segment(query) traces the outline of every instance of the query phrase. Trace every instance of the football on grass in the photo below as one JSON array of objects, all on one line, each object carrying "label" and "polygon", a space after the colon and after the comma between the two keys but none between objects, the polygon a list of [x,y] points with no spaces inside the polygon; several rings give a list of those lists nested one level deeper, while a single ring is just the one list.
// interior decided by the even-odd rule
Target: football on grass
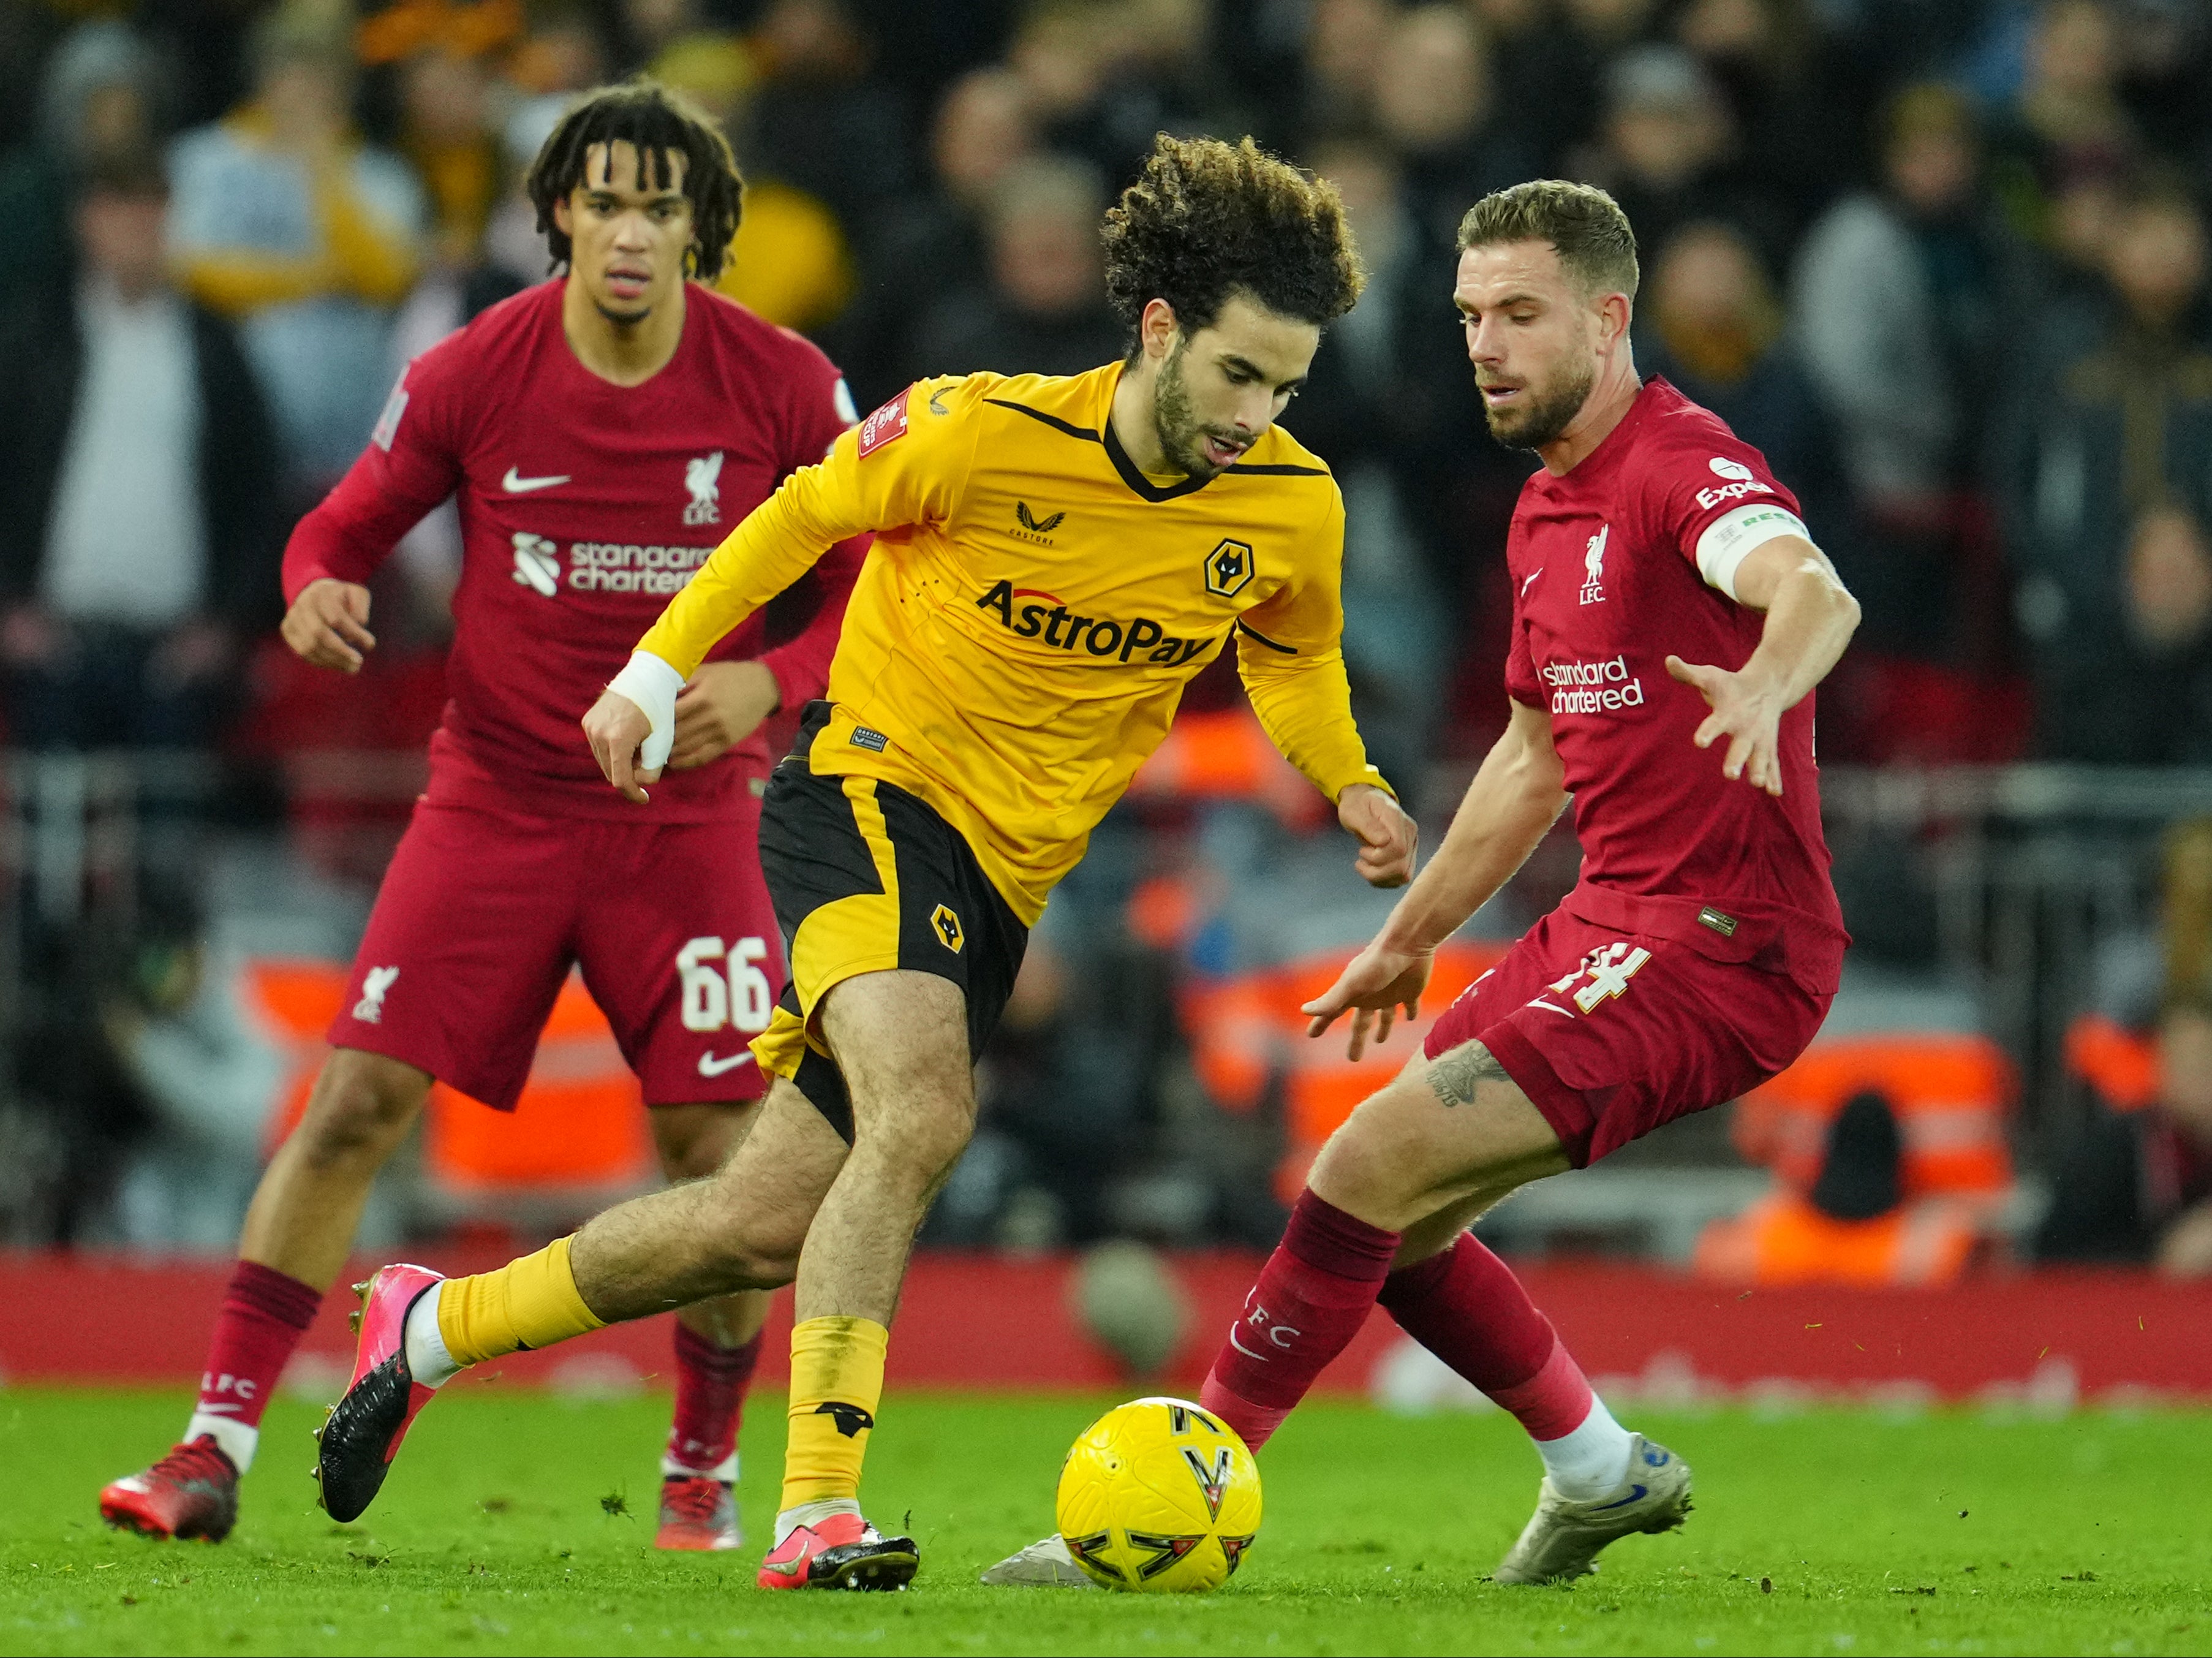
[{"label": "football on grass", "polygon": [[1093,1423],[1077,1441],[1063,1465],[1055,1502],[1059,1530],[1073,1557],[1088,1575],[1104,1587],[1127,1591],[1165,1593],[1206,1591],[1218,1587],[1236,1571],[1261,1527],[1261,1485],[1253,1457],[1237,1434],[1218,1417],[1186,1400],[1154,1396],[1121,1405]]}]

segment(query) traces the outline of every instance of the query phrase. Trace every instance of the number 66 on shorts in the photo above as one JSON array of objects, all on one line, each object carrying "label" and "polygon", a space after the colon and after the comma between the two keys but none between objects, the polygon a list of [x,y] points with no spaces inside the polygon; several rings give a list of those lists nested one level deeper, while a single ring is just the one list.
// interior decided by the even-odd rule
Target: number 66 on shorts
[{"label": "number 66 on shorts", "polygon": [[681,988],[681,1019],[685,1030],[705,1034],[730,1027],[750,1036],[767,1029],[778,988],[758,965],[773,960],[766,941],[758,936],[737,939],[726,948],[720,935],[690,938],[676,954]]},{"label": "number 66 on shorts", "polygon": [[422,802],[388,869],[366,933],[344,1010],[361,1005],[371,970],[396,967],[371,1022],[341,1014],[330,1028],[331,1042],[403,1060],[496,1109],[511,1109],[537,1064],[539,1034],[571,969],[580,968],[649,1106],[757,1098],[763,1085],[743,1045],[769,1025],[784,977],[781,937],[756,855],[759,806],[741,790],[736,802],[708,820],[670,822],[541,817]]}]

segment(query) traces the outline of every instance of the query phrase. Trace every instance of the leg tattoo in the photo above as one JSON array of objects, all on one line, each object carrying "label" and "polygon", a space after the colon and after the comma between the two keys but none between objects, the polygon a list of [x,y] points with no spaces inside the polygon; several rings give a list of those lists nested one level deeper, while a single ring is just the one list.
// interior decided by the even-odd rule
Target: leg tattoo
[{"label": "leg tattoo", "polygon": [[1474,1103],[1479,1084],[1490,1082],[1510,1083],[1512,1078],[1480,1041],[1470,1041],[1453,1049],[1431,1064],[1425,1078],[1444,1106],[1449,1108]]}]

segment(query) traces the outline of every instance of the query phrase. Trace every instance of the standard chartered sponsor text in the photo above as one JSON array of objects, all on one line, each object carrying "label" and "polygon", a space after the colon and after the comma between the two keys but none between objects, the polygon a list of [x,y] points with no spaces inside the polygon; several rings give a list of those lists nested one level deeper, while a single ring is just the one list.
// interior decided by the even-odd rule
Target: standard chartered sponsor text
[{"label": "standard chartered sponsor text", "polygon": [[1549,711],[1555,713],[1598,713],[1644,705],[1645,698],[1640,677],[1632,677],[1623,654],[1610,659],[1547,663],[1540,671],[1543,680],[1553,689]]},{"label": "standard chartered sponsor text", "polygon": [[575,542],[569,548],[568,586],[574,590],[667,596],[679,590],[711,554],[713,547],[586,542]]}]

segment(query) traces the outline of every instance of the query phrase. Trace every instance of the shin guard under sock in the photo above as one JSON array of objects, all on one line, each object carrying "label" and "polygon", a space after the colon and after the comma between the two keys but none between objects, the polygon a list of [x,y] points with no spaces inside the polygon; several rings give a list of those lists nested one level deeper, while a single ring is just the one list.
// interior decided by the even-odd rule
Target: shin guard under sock
[{"label": "shin guard under sock", "polygon": [[1267,1264],[1214,1362],[1200,1395],[1201,1405],[1222,1416],[1256,1453],[1327,1366],[1358,1332],[1383,1285],[1399,1236],[1359,1220],[1306,1191],[1294,1206],[1282,1241]]},{"label": "shin guard under sock", "polygon": [[664,1475],[696,1474],[733,1481],[736,1474],[736,1452],[744,1396],[762,1349],[759,1335],[736,1348],[724,1349],[679,1322],[674,1336],[677,1370],[673,1416],[663,1464]]},{"label": "shin guard under sock", "polygon": [[185,1441],[210,1435],[242,1474],[251,1466],[258,1443],[258,1424],[292,1353],[313,1322],[323,1295],[306,1283],[256,1262],[240,1260],[230,1279],[211,1339],[197,1407],[186,1427]]},{"label": "shin guard under sock", "polygon": [[1402,1329],[1517,1419],[1529,1434],[1563,1495],[1598,1496],[1617,1481],[1627,1458],[1628,1437],[1597,1400],[1581,1369],[1507,1265],[1470,1234],[1462,1234],[1449,1249],[1391,1275],[1378,1298]]},{"label": "shin guard under sock", "polygon": [[525,1349],[538,1350],[604,1326],[604,1321],[590,1310],[577,1289],[569,1260],[572,1239],[563,1237],[539,1251],[488,1273],[446,1280],[439,1288],[437,1319],[440,1335],[453,1362],[464,1367]]},{"label": "shin guard under sock", "polygon": [[793,1326],[786,1463],[780,1511],[788,1511],[814,1502],[856,1499],[866,1450],[880,1401],[888,1338],[885,1326],[860,1317],[829,1316],[807,1320]]}]

